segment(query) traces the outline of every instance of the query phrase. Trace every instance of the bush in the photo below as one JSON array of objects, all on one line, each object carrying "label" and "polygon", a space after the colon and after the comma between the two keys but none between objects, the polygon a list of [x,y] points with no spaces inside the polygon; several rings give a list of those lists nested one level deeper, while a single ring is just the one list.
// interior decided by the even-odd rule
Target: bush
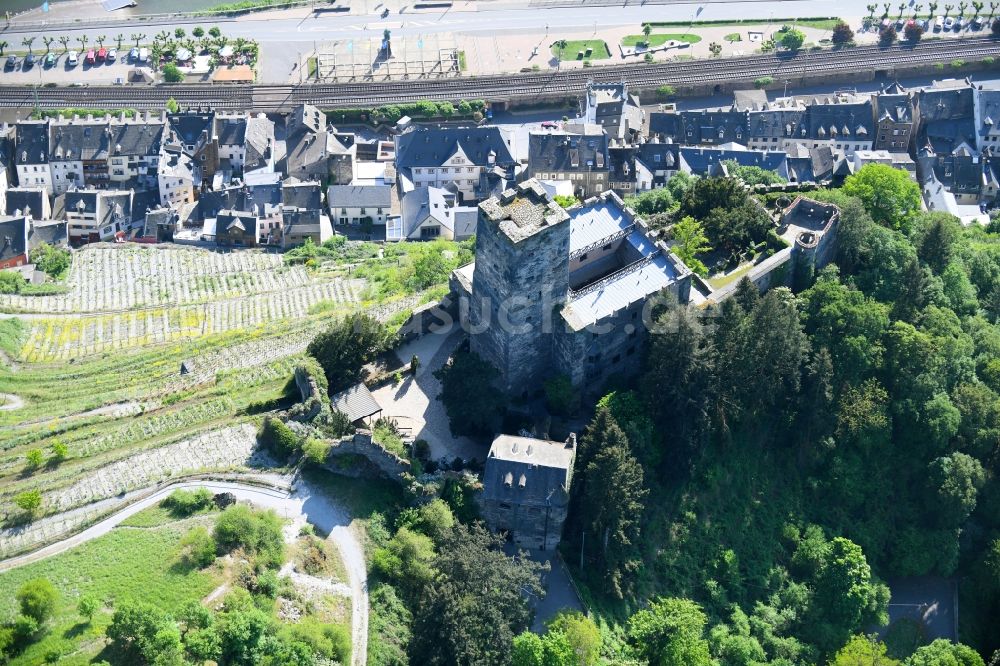
[{"label": "bush", "polygon": [[60,279],[64,276],[70,265],[71,255],[70,251],[43,243],[30,252],[30,261],[35,264],[38,270],[42,271],[54,279]]},{"label": "bush", "polygon": [[174,491],[167,497],[160,502],[160,506],[169,510],[174,517],[186,517],[203,510],[210,508],[214,502],[214,494],[206,488],[199,488],[194,491],[179,489]]},{"label": "bush", "polygon": [[37,578],[24,583],[16,594],[21,614],[36,621],[40,625],[45,623],[48,618],[52,616],[56,606],[58,594],[55,588],[47,579]]},{"label": "bush", "polygon": [[184,535],[180,542],[182,549],[181,561],[192,567],[203,568],[213,563],[216,556],[216,545],[208,530],[203,526],[196,526]]},{"label": "bush", "polygon": [[8,270],[0,271],[0,294],[19,294],[27,283],[23,276],[19,272]]},{"label": "bush", "polygon": [[248,553],[257,556],[258,560],[263,566],[275,568],[279,567],[282,561],[284,552],[284,543],[281,520],[274,511],[256,511],[245,505],[236,504],[229,507],[221,514],[216,523],[213,535],[218,551],[229,552],[241,547]]},{"label": "bush", "polygon": [[802,31],[795,29],[787,29],[779,40],[782,46],[792,51],[798,50],[803,44],[805,40],[805,35]]},{"label": "bush", "polygon": [[371,361],[394,344],[395,338],[379,320],[362,313],[338,321],[312,340],[307,349],[308,353],[317,360],[323,369],[329,385],[329,391],[335,393],[346,389],[360,379],[362,367]]},{"label": "bush", "polygon": [[754,79],[754,86],[759,89],[765,88],[773,84],[774,80],[772,76],[764,76]]},{"label": "bush", "polygon": [[183,73],[174,63],[167,63],[162,69],[164,80],[169,83],[175,83],[180,82],[185,78]]},{"label": "bush", "polygon": [[44,461],[44,455],[41,449],[34,448],[28,451],[25,456],[26,462],[26,467],[30,470],[36,469],[42,465]]},{"label": "bush", "polygon": [[923,32],[923,28],[915,22],[908,22],[904,28],[904,35],[907,40],[915,43],[921,39]]},{"label": "bush", "polygon": [[879,41],[880,45],[887,46],[893,44],[898,38],[895,28],[891,25],[881,29],[879,33]]},{"label": "bush", "polygon": [[299,451],[301,444],[299,436],[278,418],[267,416],[264,421],[258,436],[260,440],[268,449],[281,458],[286,460],[294,454]]},{"label": "bush", "polygon": [[40,490],[34,489],[20,493],[14,497],[16,506],[30,516],[34,515],[40,507],[42,502],[42,496]]},{"label": "bush", "polygon": [[316,465],[321,465],[326,461],[330,448],[330,444],[320,439],[314,438],[308,438],[303,446],[303,456],[309,462]]},{"label": "bush", "polygon": [[94,615],[101,606],[100,602],[96,597],[88,595],[80,598],[77,608],[78,614],[87,621],[90,622]]}]

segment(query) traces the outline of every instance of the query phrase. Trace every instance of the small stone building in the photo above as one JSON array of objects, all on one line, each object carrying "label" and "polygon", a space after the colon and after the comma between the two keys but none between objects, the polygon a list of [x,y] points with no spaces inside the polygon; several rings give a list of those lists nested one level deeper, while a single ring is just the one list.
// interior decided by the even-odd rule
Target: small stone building
[{"label": "small stone building", "polygon": [[576,436],[572,433],[565,442],[559,442],[507,435],[499,435],[492,444],[485,465],[480,503],[483,517],[491,529],[498,532],[507,532],[515,544],[523,548],[551,550],[558,545],[568,508],[570,487],[576,450]]}]

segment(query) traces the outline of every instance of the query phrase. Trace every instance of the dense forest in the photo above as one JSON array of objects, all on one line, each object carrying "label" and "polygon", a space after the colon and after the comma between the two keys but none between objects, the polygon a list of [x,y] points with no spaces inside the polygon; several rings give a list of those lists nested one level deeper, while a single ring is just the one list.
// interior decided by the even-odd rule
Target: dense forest
[{"label": "dense forest", "polygon": [[[660,314],[642,378],[605,396],[583,435],[575,469],[573,507],[564,537],[565,558],[576,570],[602,629],[601,655],[612,663],[755,665],[839,664],[980,665],[1000,648],[1000,488],[996,475],[1000,436],[1000,229],[962,226],[952,215],[915,211],[916,186],[865,169],[838,190],[811,193],[842,208],[836,260],[796,293],[781,287],[762,296],[745,279],[733,297],[712,309],[671,308]],[[899,622],[884,632],[891,579],[925,575],[960,578],[961,640],[970,647],[938,641],[928,646],[915,623]],[[856,638],[883,629],[883,639]]]}]

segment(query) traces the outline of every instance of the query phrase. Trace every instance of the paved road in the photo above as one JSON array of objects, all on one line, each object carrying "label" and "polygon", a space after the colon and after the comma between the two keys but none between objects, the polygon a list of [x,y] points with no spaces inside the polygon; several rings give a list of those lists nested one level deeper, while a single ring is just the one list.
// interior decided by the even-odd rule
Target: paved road
[{"label": "paved road", "polygon": [[[758,19],[765,21],[795,16],[805,17],[837,15],[848,18],[868,15],[864,0],[845,0],[836,4],[825,0],[787,0],[780,2],[745,0],[698,3],[693,2],[619,7],[595,6],[563,7],[533,7],[529,4],[483,3],[462,10],[418,11],[403,9],[402,13],[394,12],[384,20],[379,14],[322,14],[317,16],[288,18],[277,16],[251,15],[223,24],[226,36],[250,38],[263,42],[293,43],[381,37],[383,30],[388,28],[395,36],[459,32],[463,33],[514,34],[540,31],[551,25],[552,31],[567,32],[592,26],[597,31],[612,26],[639,25],[645,22],[735,19]],[[22,36],[56,33],[74,38],[84,33],[94,37],[116,27],[116,23],[76,30],[69,26],[60,26],[41,31],[34,29],[23,31],[15,25],[0,31],[0,36],[13,44],[19,44]],[[154,27],[171,31],[175,27],[213,23],[210,19],[185,19]]]},{"label": "paved road", "polygon": [[313,489],[301,479],[291,494],[257,486],[226,482],[181,482],[170,485],[73,536],[30,553],[0,562],[0,571],[8,570],[55,555],[105,534],[130,516],[158,502],[175,489],[204,487],[214,492],[231,492],[240,500],[248,501],[259,506],[272,509],[287,519],[307,521],[329,535],[329,539],[338,547],[345,565],[351,589],[352,607],[353,666],[362,666],[366,663],[368,623],[368,593],[363,547],[350,527],[350,518],[343,508],[335,504],[324,494]]}]

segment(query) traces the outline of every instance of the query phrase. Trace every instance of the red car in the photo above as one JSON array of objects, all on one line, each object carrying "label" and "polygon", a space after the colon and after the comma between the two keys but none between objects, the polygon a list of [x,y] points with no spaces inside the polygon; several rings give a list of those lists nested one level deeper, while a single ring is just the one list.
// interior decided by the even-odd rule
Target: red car
[{"label": "red car", "polygon": [[541,123],[541,127],[547,129],[557,129],[560,125],[554,121],[545,121]]},{"label": "red car", "polygon": [[105,48],[101,47],[97,52],[96,59],[99,63],[105,61],[107,55],[107,51]]},{"label": "red car", "polygon": [[86,54],[84,59],[84,63],[88,65],[93,65],[95,62],[95,54],[94,50],[89,50]]}]

